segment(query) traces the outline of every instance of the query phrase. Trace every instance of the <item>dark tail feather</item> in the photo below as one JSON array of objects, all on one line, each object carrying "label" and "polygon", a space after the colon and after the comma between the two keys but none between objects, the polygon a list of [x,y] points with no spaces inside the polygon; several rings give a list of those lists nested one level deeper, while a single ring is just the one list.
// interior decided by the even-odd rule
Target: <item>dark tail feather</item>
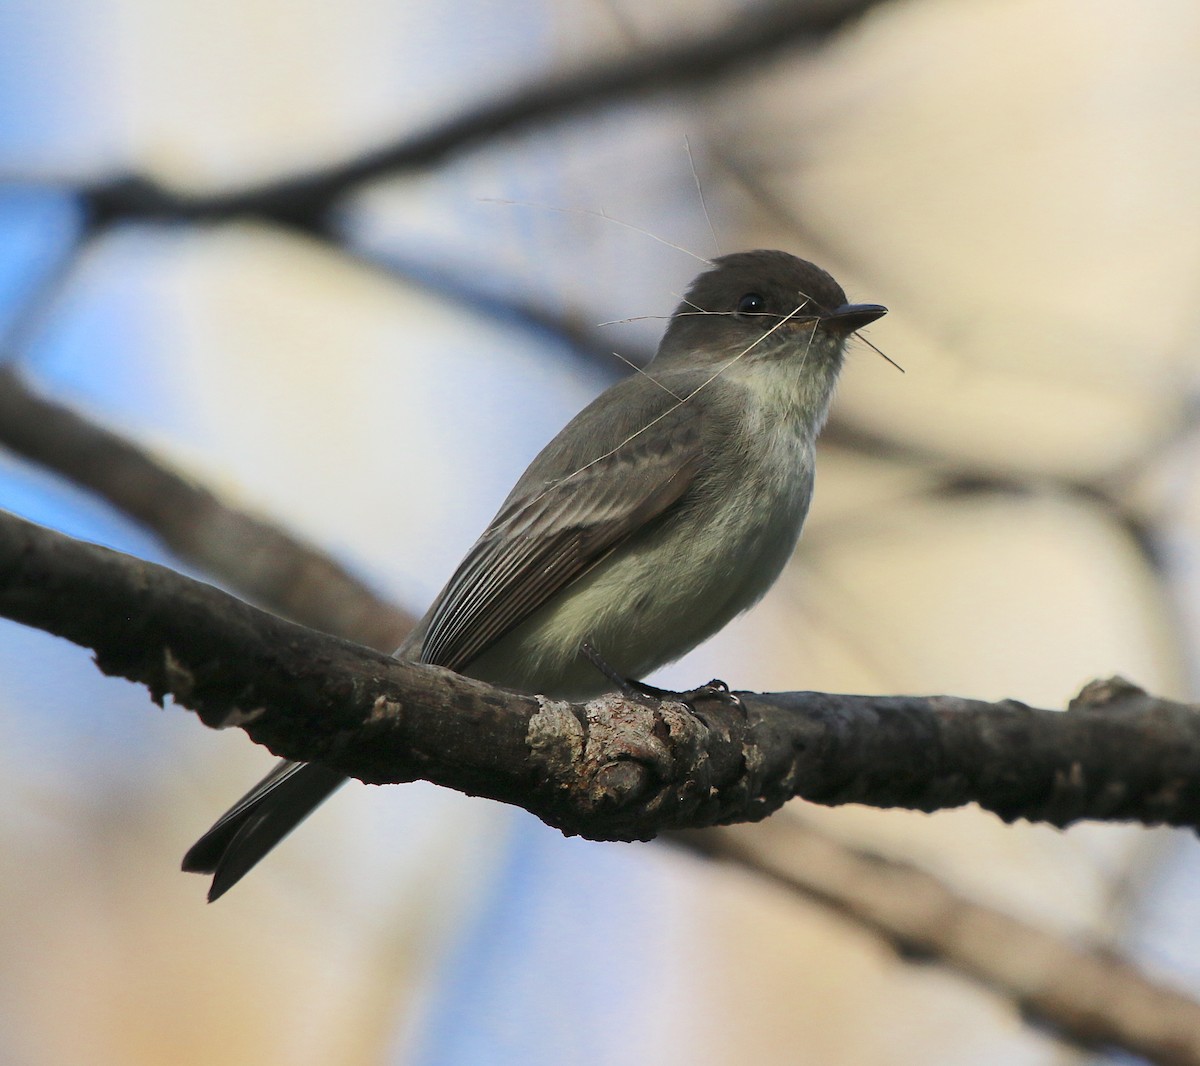
[{"label": "dark tail feather", "polygon": [[207,900],[214,901],[235,884],[318,805],[348,778],[315,764],[295,763],[284,760],[215,823],[185,855],[182,866],[183,871],[214,874]]}]

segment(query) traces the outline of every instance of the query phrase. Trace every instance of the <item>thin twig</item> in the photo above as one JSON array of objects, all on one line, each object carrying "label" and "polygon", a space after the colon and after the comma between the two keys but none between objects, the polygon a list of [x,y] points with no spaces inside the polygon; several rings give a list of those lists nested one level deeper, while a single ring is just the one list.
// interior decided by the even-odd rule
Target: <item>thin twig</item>
[{"label": "thin twig", "polygon": [[1150,978],[1106,948],[1075,945],[1058,936],[964,898],[927,873],[900,861],[848,847],[786,812],[759,825],[674,834],[671,839],[712,858],[731,862],[828,906],[881,935],[907,957],[930,957],[1008,997],[1031,1019],[1076,1045],[1091,1048],[1118,1048],[1164,1066],[1200,1065],[1200,1003]]},{"label": "thin twig", "polygon": [[819,0],[802,4],[774,3],[738,10],[726,25],[707,32],[703,37],[628,55],[490,100],[418,135],[406,137],[335,165],[247,189],[212,195],[187,195],[171,191],[143,178],[126,178],[93,186],[85,195],[93,218],[147,218],[200,221],[251,214],[317,233],[329,225],[328,212],[343,195],[385,175],[438,163],[452,154],[537,123],[557,121],[586,109],[612,105],[647,94],[703,84],[773,58],[783,51],[819,41],[840,30],[878,4],[880,0]]}]

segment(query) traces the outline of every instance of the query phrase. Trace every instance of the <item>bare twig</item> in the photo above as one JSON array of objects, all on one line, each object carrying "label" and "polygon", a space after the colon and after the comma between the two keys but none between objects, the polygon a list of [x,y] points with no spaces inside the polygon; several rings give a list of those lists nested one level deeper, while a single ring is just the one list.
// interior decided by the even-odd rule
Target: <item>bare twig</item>
[{"label": "bare twig", "polygon": [[739,9],[727,24],[696,39],[628,55],[486,102],[420,134],[400,139],[349,161],[248,189],[208,196],[178,194],[141,178],[128,178],[95,186],[85,193],[92,217],[100,222],[121,218],[151,218],[195,221],[253,215],[317,233],[328,227],[328,212],[341,196],[369,181],[406,169],[436,164],[451,154],[536,123],[555,121],[589,108],[610,105],[649,93],[700,84],[768,60],[783,51],[819,41],[849,24],[877,4],[880,0],[813,0],[807,3],[769,3],[753,9]]},{"label": "bare twig", "polygon": [[1165,1066],[1200,1065],[1200,1003],[1153,980],[1104,948],[1073,945],[1061,938],[960,896],[930,875],[910,865],[846,846],[786,813],[759,825],[676,834],[671,838],[713,858],[734,862],[845,914],[879,934],[907,956],[929,956],[1007,996],[1030,1018],[1075,1044],[1094,1048],[1117,1047]]},{"label": "bare twig", "polygon": [[183,477],[129,441],[61,405],[35,394],[15,368],[0,368],[0,444],[86,488],[154,532],[181,557],[276,612],[315,628],[385,650],[395,648],[414,623],[410,617],[379,597],[329,557],[265,522],[227,505],[207,489]]}]

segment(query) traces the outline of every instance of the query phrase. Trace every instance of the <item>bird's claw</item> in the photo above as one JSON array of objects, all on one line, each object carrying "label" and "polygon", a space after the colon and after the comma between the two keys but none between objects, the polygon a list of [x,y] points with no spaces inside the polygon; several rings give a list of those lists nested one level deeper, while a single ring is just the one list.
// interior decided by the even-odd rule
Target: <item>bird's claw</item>
[{"label": "bird's claw", "polygon": [[713,701],[739,708],[743,707],[742,701],[732,692],[727,683],[719,679],[713,679],[699,687],[683,691],[665,689],[623,676],[608,663],[589,642],[581,644],[581,652],[595,667],[627,697],[682,702],[694,711],[696,701]]}]

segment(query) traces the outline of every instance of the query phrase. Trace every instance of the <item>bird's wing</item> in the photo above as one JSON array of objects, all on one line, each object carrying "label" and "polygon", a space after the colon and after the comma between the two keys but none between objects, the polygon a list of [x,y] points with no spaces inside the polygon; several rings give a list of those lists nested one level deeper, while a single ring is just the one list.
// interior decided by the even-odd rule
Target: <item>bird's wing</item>
[{"label": "bird's wing", "polygon": [[645,413],[655,423],[650,432],[635,432],[646,423],[638,423],[626,438],[617,424],[616,445],[604,451],[603,442],[592,441],[592,453],[599,456],[550,475],[538,461],[525,474],[491,524],[469,552],[431,609],[420,660],[460,671],[489,646],[581,576],[629,537],[675,504],[693,483],[704,456],[697,417],[682,417],[674,407],[661,416]]}]

